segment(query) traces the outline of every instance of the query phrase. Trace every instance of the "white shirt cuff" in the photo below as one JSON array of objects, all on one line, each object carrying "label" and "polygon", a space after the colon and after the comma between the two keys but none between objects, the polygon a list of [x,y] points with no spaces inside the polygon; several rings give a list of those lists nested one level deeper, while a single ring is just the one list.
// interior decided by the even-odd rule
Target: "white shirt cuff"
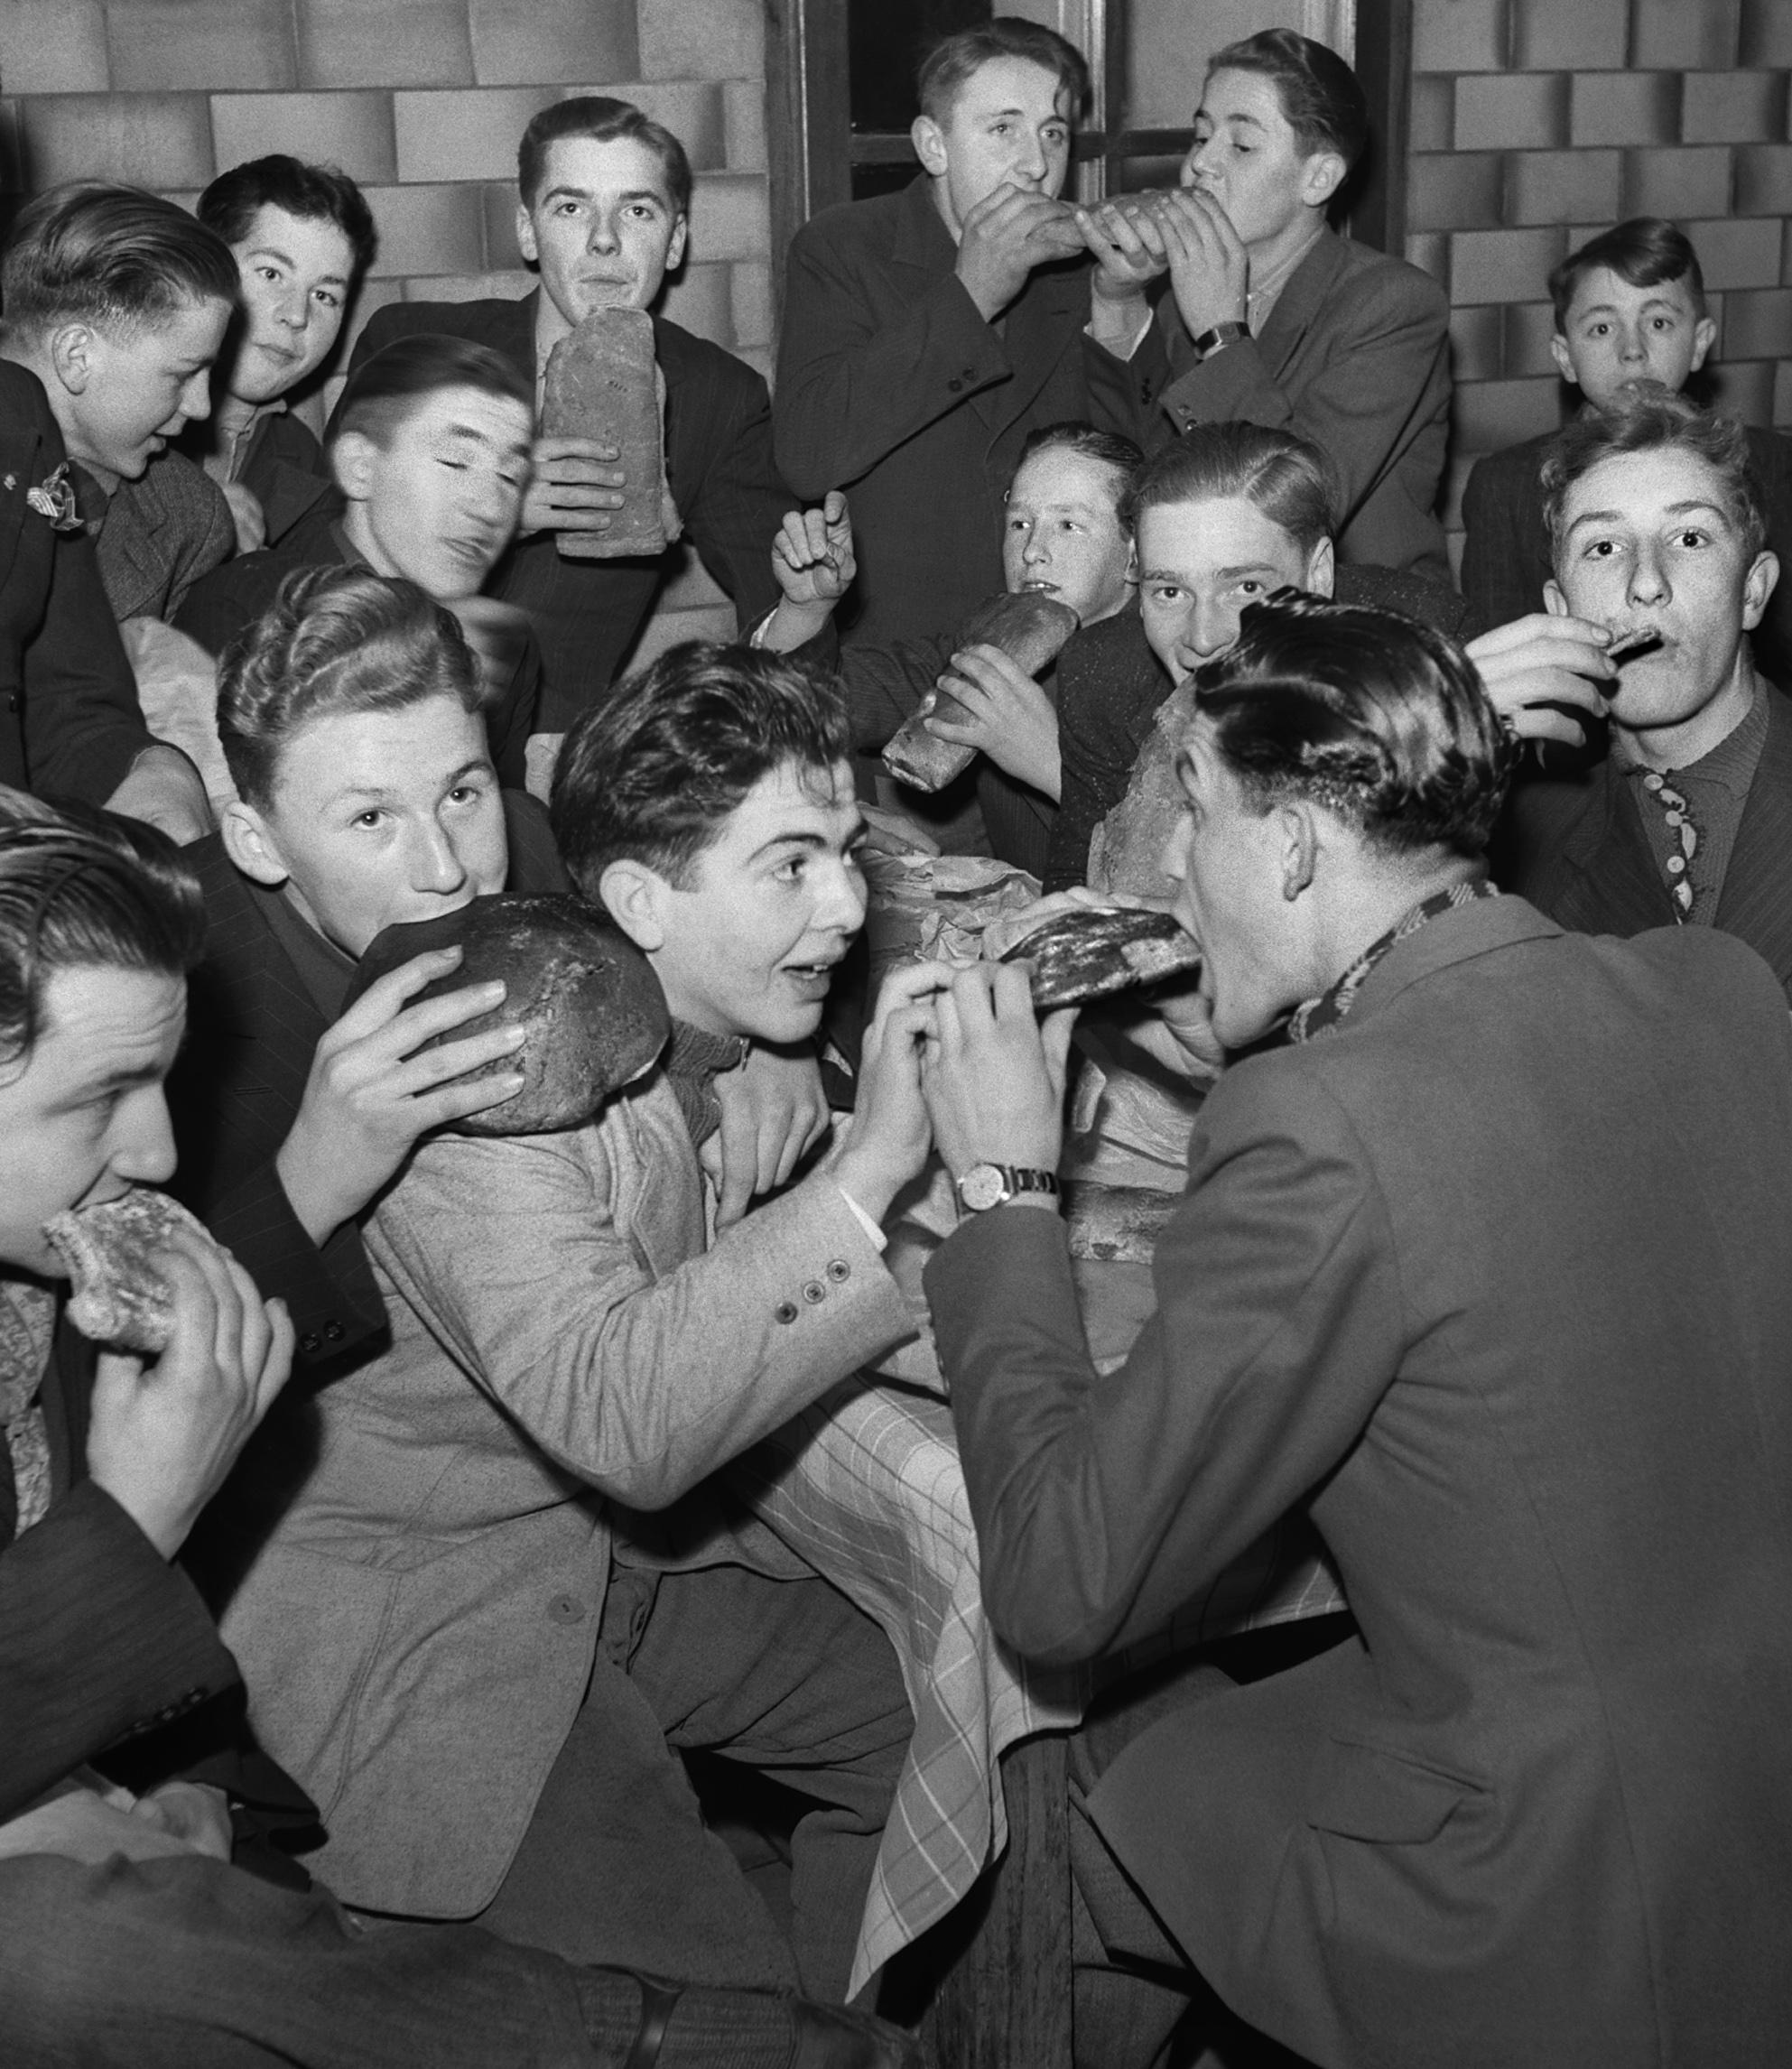
[{"label": "white shirt cuff", "polygon": [[[1122,363],[1128,363],[1137,351],[1150,329],[1153,318],[1148,308],[1143,320],[1137,327],[1130,341],[1122,351],[1110,345],[1102,347]],[[1102,341],[1096,338],[1093,319],[1084,328],[1084,334],[1099,344]]]},{"label": "white shirt cuff", "polygon": [[887,1239],[879,1225],[843,1187],[836,1186],[841,1197],[864,1230],[868,1238],[880,1256],[887,1248]]}]

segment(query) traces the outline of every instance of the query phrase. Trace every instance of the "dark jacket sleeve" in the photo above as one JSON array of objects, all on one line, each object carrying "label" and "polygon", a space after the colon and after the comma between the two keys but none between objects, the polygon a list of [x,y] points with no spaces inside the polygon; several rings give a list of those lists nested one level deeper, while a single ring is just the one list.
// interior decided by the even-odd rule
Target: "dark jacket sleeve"
[{"label": "dark jacket sleeve", "polygon": [[67,534],[55,539],[48,598],[41,626],[24,650],[23,678],[24,744],[31,788],[42,794],[104,803],[127,775],[139,754],[153,744],[138,704],[135,681],[103,587],[93,544],[85,535]]},{"label": "dark jacket sleeve", "polygon": [[[1126,794],[1137,748],[1119,707],[1118,686],[1111,678],[1113,656],[1105,626],[1099,642],[1084,644],[1081,635],[1073,636],[1059,659],[1057,677],[1062,793],[1047,841],[1042,883],[1046,894],[1086,884],[1091,840],[1100,821]],[[1148,662],[1134,664],[1128,673],[1137,675]],[[1167,678],[1159,686],[1167,694]]]},{"label": "dark jacket sleeve", "polygon": [[777,461],[800,495],[812,501],[834,487],[849,487],[896,447],[962,406],[970,395],[1007,377],[1012,370],[1006,349],[953,272],[928,278],[915,272],[919,290],[893,321],[881,305],[882,262],[864,244],[866,230],[850,209],[831,213],[799,230],[789,254],[776,400]]},{"label": "dark jacket sleeve", "polygon": [[1462,505],[1465,531],[1461,572],[1462,590],[1479,629],[1492,629],[1544,608],[1543,584],[1549,572],[1546,540],[1542,520],[1540,487],[1526,482],[1519,455],[1533,452],[1533,445],[1478,459],[1469,477]]},{"label": "dark jacket sleeve", "polygon": [[[785,515],[797,500],[780,476],[773,456],[771,403],[764,381],[745,364],[728,355],[726,367],[708,366],[697,376],[711,386],[707,404],[701,470],[692,492],[674,482],[686,533],[707,570],[735,603],[738,626],[744,630],[779,601],[781,595],[772,567],[772,545]],[[673,412],[689,404],[674,393],[668,404]],[[684,452],[684,441],[674,429],[673,436]]]},{"label": "dark jacket sleeve", "polygon": [[841,652],[839,666],[845,690],[854,752],[877,753],[916,711],[946,668],[952,648],[949,638],[926,641],[898,641],[887,648],[850,647]]},{"label": "dark jacket sleeve", "polygon": [[1192,1146],[1190,1188],[1159,1241],[1153,1268],[1156,1306],[1123,1368],[1098,1379],[1085,1344],[1063,1221],[1034,1207],[1007,1206],[969,1219],[930,1260],[924,1276],[982,1557],[982,1594],[994,1628],[1025,1655],[1063,1664],[1091,1658],[1152,1633],[1326,1474],[1356,1440],[1399,1362],[1404,1303],[1386,1210],[1347,1117],[1321,1083],[1289,1086],[1288,1074],[1245,1064],[1210,1097]]},{"label": "dark jacket sleeve", "polygon": [[163,1728],[238,1682],[236,1666],[190,1582],[160,1555],[125,1511],[101,1489],[84,1480],[59,1497],[41,1521],[0,1552],[0,1820],[15,1814],[70,1771],[124,1740]]}]

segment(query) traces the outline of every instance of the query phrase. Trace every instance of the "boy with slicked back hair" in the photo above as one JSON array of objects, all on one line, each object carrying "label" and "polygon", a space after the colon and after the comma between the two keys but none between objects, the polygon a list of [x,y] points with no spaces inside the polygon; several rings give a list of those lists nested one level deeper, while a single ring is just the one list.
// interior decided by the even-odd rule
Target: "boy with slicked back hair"
[{"label": "boy with slicked back hair", "polygon": [[[913,1331],[877,1226],[929,1142],[919,1082],[920,970],[887,993],[865,1045],[858,1109],[832,1156],[766,1204],[718,1234],[708,1172],[717,1124],[716,1081],[753,1041],[797,1042],[813,1034],[835,970],[865,915],[845,716],[835,689],[782,657],[692,645],[664,655],[573,728],[556,769],[552,821],[572,882],[646,953],[673,1015],[667,1051],[580,1128],[504,1140],[441,1134],[421,1145],[367,1221],[367,1242],[392,1320],[393,1350],[319,1395],[319,1464],[257,1553],[223,1623],[294,1773],[316,1777],[335,1807],[325,1869],[348,1902],[408,1916],[479,1917],[506,1938],[734,1983],[802,1981],[812,1995],[841,1996],[877,1842],[912,1727],[893,1652],[871,1622],[702,1482],[769,1432]],[[702,1825],[677,1754],[703,1746],[792,1777],[816,1804],[796,1828],[788,1944]]]},{"label": "boy with slicked back hair", "polygon": [[[1643,216],[1622,222],[1572,253],[1551,273],[1548,286],[1555,320],[1551,353],[1565,382],[1580,391],[1583,411],[1620,410],[1650,393],[1677,394],[1705,367],[1718,332],[1707,309],[1702,268],[1691,238],[1670,220]],[[1541,469],[1554,434],[1546,434],[1481,459],[1471,472],[1463,500],[1462,588],[1481,623],[1499,626],[1544,609],[1544,589],[1553,572]],[[1770,428],[1744,427],[1772,548],[1783,557],[1792,551],[1792,444]],[[1792,687],[1792,586],[1781,585],[1752,637],[1756,662],[1771,681]]]}]

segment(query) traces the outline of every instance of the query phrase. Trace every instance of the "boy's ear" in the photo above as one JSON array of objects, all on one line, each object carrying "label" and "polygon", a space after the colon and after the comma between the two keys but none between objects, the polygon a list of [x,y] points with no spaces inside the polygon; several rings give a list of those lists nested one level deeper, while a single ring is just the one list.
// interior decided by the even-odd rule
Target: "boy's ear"
[{"label": "boy's ear", "polygon": [[48,335],[44,355],[61,386],[71,394],[84,394],[92,377],[94,334],[89,326],[80,323],[62,324]]},{"label": "boy's ear", "polygon": [[668,248],[665,269],[668,274],[675,272],[683,259],[689,235],[688,217],[680,214],[676,220]]},{"label": "boy's ear", "polygon": [[1316,543],[1309,558],[1305,586],[1309,593],[1320,598],[1330,598],[1334,594],[1335,580],[1335,548],[1332,540],[1327,536]]},{"label": "boy's ear", "polygon": [[664,945],[666,932],[664,903],[671,889],[660,874],[640,861],[624,858],[607,864],[598,884],[599,899],[613,921],[644,952],[650,955]]},{"label": "boy's ear", "polygon": [[1553,334],[1550,340],[1550,352],[1555,364],[1563,380],[1571,385],[1579,386],[1578,379],[1565,339],[1559,331]]},{"label": "boy's ear", "polygon": [[1744,629],[1752,632],[1759,625],[1777,585],[1780,570],[1778,556],[1770,550],[1764,550],[1757,556],[1745,579],[1742,619]]},{"label": "boy's ear", "polygon": [[1543,591],[1546,615],[1565,618],[1574,615],[1564,592],[1555,580],[1552,577],[1546,580]]},{"label": "boy's ear", "polygon": [[933,178],[943,178],[947,170],[947,153],[943,134],[939,124],[929,116],[924,115],[916,117],[911,126],[911,142],[924,170]]},{"label": "boy's ear", "polygon": [[1689,372],[1697,372],[1702,368],[1716,339],[1717,329],[1715,321],[1707,316],[1700,318],[1695,326],[1693,355],[1690,363]]},{"label": "boy's ear", "polygon": [[237,869],[255,882],[274,888],[286,882],[291,874],[262,815],[252,806],[240,800],[233,800],[223,807],[220,816],[220,835],[228,858]]},{"label": "boy's ear", "polygon": [[338,486],[351,502],[367,502],[371,496],[371,473],[379,450],[373,441],[359,431],[346,431],[339,436],[330,448],[330,460]]},{"label": "boy's ear", "polygon": [[1349,169],[1342,154],[1332,151],[1320,151],[1308,157],[1302,174],[1300,194],[1302,200],[1310,206],[1323,209],[1344,181]]}]

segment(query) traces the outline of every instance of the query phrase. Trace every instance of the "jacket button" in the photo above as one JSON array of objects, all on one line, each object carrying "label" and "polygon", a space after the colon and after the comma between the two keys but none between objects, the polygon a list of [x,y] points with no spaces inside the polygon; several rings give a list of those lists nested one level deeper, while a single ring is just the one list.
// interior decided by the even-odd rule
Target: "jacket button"
[{"label": "jacket button", "polygon": [[828,1277],[837,1284],[845,1282],[850,1276],[850,1266],[847,1260],[840,1258],[835,1258],[828,1263],[826,1269]]},{"label": "jacket button", "polygon": [[954,377],[950,379],[947,384],[950,392],[956,393],[961,392],[963,385],[961,379]]},{"label": "jacket button", "polygon": [[799,1312],[795,1304],[788,1300],[779,1302],[774,1310],[775,1318],[780,1324],[788,1324],[794,1322]]},{"label": "jacket button", "polygon": [[340,1341],[345,1333],[343,1326],[333,1319],[325,1324],[322,1333],[325,1341],[334,1343]]},{"label": "jacket button", "polygon": [[547,1613],[551,1620],[565,1625],[582,1623],[586,1615],[586,1606],[581,1600],[569,1593],[560,1593],[550,1599],[547,1607]]},{"label": "jacket button", "polygon": [[804,1284],[802,1289],[803,1301],[812,1305],[819,1304],[826,1298],[826,1289],[820,1280],[812,1280]]},{"label": "jacket button", "polygon": [[299,1349],[305,1353],[315,1353],[320,1347],[320,1338],[315,1332],[309,1332],[300,1338]]}]

